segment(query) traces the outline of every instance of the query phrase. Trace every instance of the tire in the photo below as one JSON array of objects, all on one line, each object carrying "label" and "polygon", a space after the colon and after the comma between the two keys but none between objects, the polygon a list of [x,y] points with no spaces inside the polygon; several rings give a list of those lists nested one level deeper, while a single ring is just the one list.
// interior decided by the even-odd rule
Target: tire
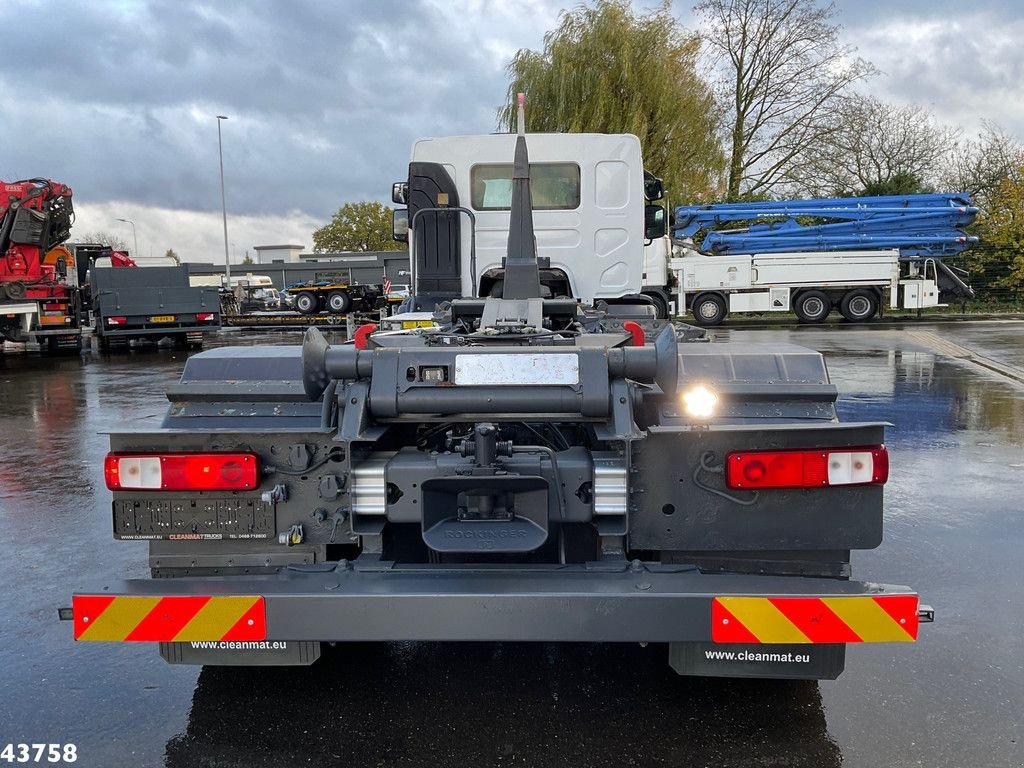
[{"label": "tire", "polygon": [[832,309],[832,301],[824,292],[816,290],[809,290],[798,295],[793,304],[793,309],[800,322],[810,324],[823,323]]},{"label": "tire", "polygon": [[869,290],[860,289],[850,291],[843,296],[840,306],[840,310],[844,318],[851,323],[862,323],[871,319],[878,313],[878,295]]},{"label": "tire", "polygon": [[657,319],[668,319],[668,304],[664,297],[656,294],[643,294],[652,301],[656,311]]},{"label": "tire", "polygon": [[300,313],[308,315],[317,313],[319,308],[319,303],[318,298],[315,293],[306,291],[298,294],[295,299],[295,307]]},{"label": "tire", "polygon": [[327,308],[333,314],[344,314],[348,312],[352,304],[352,300],[349,294],[343,291],[336,291],[329,294],[327,298]]},{"label": "tire", "polygon": [[7,282],[5,286],[7,296],[12,300],[18,301],[24,299],[26,292],[26,288],[25,284],[19,281]]},{"label": "tire", "polygon": [[698,295],[691,303],[691,311],[697,324],[704,327],[710,327],[719,325],[727,315],[726,303],[721,295],[712,293]]}]

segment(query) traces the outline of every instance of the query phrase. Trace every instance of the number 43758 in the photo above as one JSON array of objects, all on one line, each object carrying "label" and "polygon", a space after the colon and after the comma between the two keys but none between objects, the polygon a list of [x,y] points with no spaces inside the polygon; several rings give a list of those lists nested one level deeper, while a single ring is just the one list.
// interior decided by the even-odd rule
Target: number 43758
[{"label": "number 43758", "polygon": [[60,763],[74,763],[77,759],[77,747],[73,744],[53,744],[35,743],[29,744],[22,743],[18,744],[6,744],[0,752],[0,761],[8,763],[41,763],[45,762],[53,764]]}]

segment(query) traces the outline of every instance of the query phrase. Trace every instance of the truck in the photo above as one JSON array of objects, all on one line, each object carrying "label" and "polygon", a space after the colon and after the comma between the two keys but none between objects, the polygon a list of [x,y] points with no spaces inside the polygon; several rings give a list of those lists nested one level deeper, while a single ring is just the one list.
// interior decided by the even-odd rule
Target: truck
[{"label": "truck", "polygon": [[74,254],[62,245],[68,239],[74,216],[71,187],[42,177],[13,182],[0,182],[0,321],[0,340],[39,346],[51,351],[63,348],[78,349],[81,345],[81,310]]},{"label": "truck", "polygon": [[[666,211],[655,202],[665,197],[662,181],[644,169],[639,139],[629,134],[542,134],[531,134],[536,231],[544,295],[575,298],[584,302],[627,303],[639,300],[653,304],[660,318],[667,318],[672,297],[669,285]],[[409,179],[392,184],[392,201],[408,208],[396,210],[395,238],[409,243],[410,259],[416,249],[426,254],[424,268],[411,275],[425,284],[437,282],[436,272],[449,269],[435,261],[439,237],[459,241],[460,264],[457,279],[445,288],[447,295],[472,297],[501,296],[504,277],[503,259],[510,218],[512,133],[423,139],[413,145]],[[438,199],[450,212],[437,219],[418,213],[430,201]],[[428,174],[440,164],[446,169],[445,178],[437,179]],[[410,241],[407,228],[418,234]]]},{"label": "truck", "polygon": [[106,351],[119,346],[125,346],[132,340],[158,341],[162,338],[171,338],[178,346],[202,346],[204,333],[220,328],[220,291],[216,288],[190,286],[188,265],[172,267],[150,267],[128,268],[121,266],[91,267],[89,277],[92,327],[101,349]]},{"label": "truck", "polygon": [[[299,346],[225,347],[192,355],[168,392],[169,408],[161,425],[112,432],[104,466],[115,539],[148,542],[151,577],[81,586],[61,613],[79,642],[150,642],[172,664],[311,665],[325,643],[360,641],[512,641],[665,643],[669,664],[682,675],[833,679],[843,671],[847,643],[912,642],[933,614],[912,588],[853,578],[850,552],[878,547],[882,540],[884,487],[890,471],[884,423],[839,423],[825,361],[818,352],[792,345],[709,342],[701,329],[659,318],[650,302],[585,302],[544,289],[539,232],[546,197],[532,196],[529,147],[520,101],[519,132],[509,140],[508,235],[502,256],[489,251],[478,266],[501,270],[501,295],[481,295],[479,281],[461,271],[463,237],[428,238],[440,248],[416,251],[415,306],[433,322],[389,331],[363,324],[346,344],[331,344],[313,327]],[[451,236],[454,218],[438,198],[455,187],[446,164],[415,160],[408,181],[421,214],[413,227]],[[608,230],[640,231],[614,210],[580,228],[580,237],[606,251]],[[595,287],[614,278],[594,269]]]},{"label": "truck", "polygon": [[[802,323],[823,323],[835,307],[851,323],[867,322],[887,308],[916,310],[940,306],[946,297],[970,298],[974,295],[962,272],[944,263],[943,258],[957,255],[978,240],[965,231],[978,212],[965,194],[954,193],[684,206],[675,208],[675,249],[669,266],[676,279],[680,312],[690,310],[697,325],[716,326],[732,312],[794,312]],[[700,249],[694,242],[703,233]]]}]

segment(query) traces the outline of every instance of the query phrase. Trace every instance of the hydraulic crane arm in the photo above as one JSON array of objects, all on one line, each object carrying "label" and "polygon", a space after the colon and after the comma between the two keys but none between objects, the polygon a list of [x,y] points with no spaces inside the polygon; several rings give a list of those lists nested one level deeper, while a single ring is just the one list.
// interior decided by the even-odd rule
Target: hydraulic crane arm
[{"label": "hydraulic crane arm", "polygon": [[956,255],[977,241],[977,237],[967,234],[965,227],[973,222],[978,210],[964,193],[775,201],[762,203],[740,203],[699,206],[682,206],[675,209],[675,237],[692,238],[700,231],[731,222],[740,224],[738,228],[708,231],[701,247],[707,252],[738,254],[887,249],[898,249],[904,257],[939,257]]}]

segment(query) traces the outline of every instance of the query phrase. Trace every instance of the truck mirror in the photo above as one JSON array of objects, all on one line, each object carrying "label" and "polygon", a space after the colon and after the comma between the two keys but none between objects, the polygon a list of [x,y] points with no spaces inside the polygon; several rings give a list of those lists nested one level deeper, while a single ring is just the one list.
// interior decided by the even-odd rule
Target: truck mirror
[{"label": "truck mirror", "polygon": [[404,205],[408,204],[408,182],[395,182],[392,186],[392,193],[391,197],[393,202],[397,204]]},{"label": "truck mirror", "polygon": [[650,201],[656,201],[664,198],[664,185],[662,180],[645,171],[644,176],[644,185],[645,197]]},{"label": "truck mirror", "polygon": [[392,239],[399,242],[408,242],[408,209],[394,209],[392,219]]},{"label": "truck mirror", "polygon": [[666,233],[665,209],[658,205],[647,205],[645,208],[645,240],[653,240],[663,237]]}]

